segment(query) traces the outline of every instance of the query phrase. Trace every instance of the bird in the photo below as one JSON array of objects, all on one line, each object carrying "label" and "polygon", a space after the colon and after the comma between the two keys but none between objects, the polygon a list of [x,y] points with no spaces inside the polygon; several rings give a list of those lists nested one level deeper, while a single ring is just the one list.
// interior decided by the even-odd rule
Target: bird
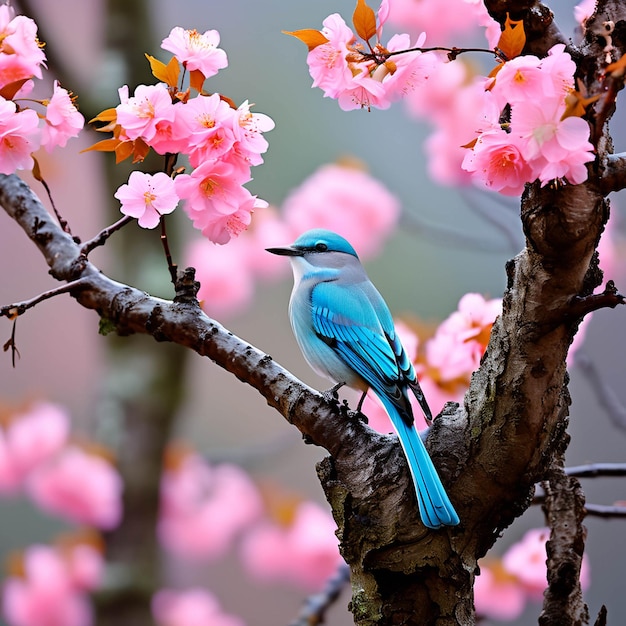
[{"label": "bird", "polygon": [[333,392],[345,385],[363,392],[357,408],[357,414],[370,387],[380,399],[397,434],[409,466],[416,493],[421,520],[430,529],[458,525],[459,519],[415,425],[409,392],[415,395],[428,423],[432,422],[432,414],[418,381],[414,368],[395,330],[392,316],[385,301],[368,277],[353,246],[342,236],[327,229],[312,229],[301,234],[291,245],[267,248],[270,253],[289,257],[294,275],[294,284],[289,303],[289,316],[294,335],[306,361],[315,372],[334,383]]}]

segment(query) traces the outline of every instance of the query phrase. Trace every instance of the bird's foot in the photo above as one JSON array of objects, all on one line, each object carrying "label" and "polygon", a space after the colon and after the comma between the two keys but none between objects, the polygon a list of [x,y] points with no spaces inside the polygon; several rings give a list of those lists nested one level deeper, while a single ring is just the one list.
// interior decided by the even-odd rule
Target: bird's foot
[{"label": "bird's foot", "polygon": [[368,424],[368,420],[367,416],[358,409],[358,407],[356,411],[350,409],[347,400],[344,400],[342,405],[340,407],[340,413],[345,417],[351,420],[358,421]]}]

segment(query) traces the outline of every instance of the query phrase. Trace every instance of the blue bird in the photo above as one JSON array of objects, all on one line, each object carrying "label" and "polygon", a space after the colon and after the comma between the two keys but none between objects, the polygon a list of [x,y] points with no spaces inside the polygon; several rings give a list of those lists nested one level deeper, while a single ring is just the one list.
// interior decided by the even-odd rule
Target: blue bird
[{"label": "blue bird", "polygon": [[334,391],[345,385],[363,392],[358,407],[359,411],[369,387],[380,398],[396,431],[408,462],[415,487],[422,522],[430,528],[459,524],[459,518],[450,501],[415,425],[409,398],[409,390],[415,395],[428,422],[433,419],[413,367],[395,331],[392,316],[384,300],[369,279],[354,249],[348,241],[334,232],[322,229],[315,229],[303,233],[291,246],[268,248],[271,253],[290,257],[294,276],[294,285],[289,304],[289,316],[296,340],[306,360],[315,372],[335,383]]}]

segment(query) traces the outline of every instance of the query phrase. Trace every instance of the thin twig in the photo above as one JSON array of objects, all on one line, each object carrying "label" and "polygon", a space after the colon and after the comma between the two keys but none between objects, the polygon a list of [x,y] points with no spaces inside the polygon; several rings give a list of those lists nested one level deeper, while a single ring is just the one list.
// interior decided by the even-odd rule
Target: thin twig
[{"label": "thin twig", "polygon": [[0,308],[0,317],[7,317],[10,319],[14,319],[29,309],[32,308],[41,302],[61,294],[69,292],[87,284],[87,280],[83,278],[72,281],[58,287],[42,293],[32,299],[17,303],[6,305]]},{"label": "thin twig", "polygon": [[81,249],[81,254],[87,256],[95,248],[104,244],[113,233],[119,230],[124,226],[133,221],[134,218],[125,215],[124,217],[101,231],[93,238],[84,243]]},{"label": "thin twig", "polygon": [[439,225],[429,224],[423,220],[414,213],[409,211],[403,211],[401,218],[402,225],[410,228],[421,234],[426,235],[430,241],[444,243],[449,246],[452,245],[456,248],[468,249],[478,251],[492,253],[511,253],[510,247],[507,243],[489,241],[484,237],[475,236]]},{"label": "thin twig", "polygon": [[596,463],[592,464],[589,464],[565,468],[565,473],[569,476],[580,478],[607,477],[621,477],[626,476],[626,463]]},{"label": "thin twig", "polygon": [[621,304],[626,304],[626,297],[618,291],[613,280],[609,280],[606,285],[603,293],[597,293],[586,296],[574,296],[568,304],[567,315],[571,318],[583,318],[585,315],[603,308],[614,308]]},{"label": "thin twig", "polygon": [[310,596],[306,601],[298,617],[289,626],[315,626],[324,623],[325,616],[328,609],[333,605],[349,582],[350,578],[350,571],[347,564],[341,563],[334,575],[328,579],[324,589],[318,594]]},{"label": "thin twig", "polygon": [[600,406],[607,414],[613,425],[622,430],[626,430],[626,408],[622,403],[615,392],[606,382],[601,376],[592,360],[584,351],[577,350],[574,355],[574,364],[581,369],[590,385]]},{"label": "thin twig", "polygon": [[37,180],[42,184],[47,194],[48,198],[50,202],[55,215],[58,221],[60,226],[64,232],[73,237],[69,224],[60,214],[56,207],[55,203],[52,196],[51,191],[46,181],[41,176],[37,176]]},{"label": "thin twig", "polygon": [[161,233],[160,238],[165,254],[172,283],[176,286],[177,278],[177,265],[173,261],[167,237],[166,224],[165,216],[162,215],[160,220],[161,228]]}]

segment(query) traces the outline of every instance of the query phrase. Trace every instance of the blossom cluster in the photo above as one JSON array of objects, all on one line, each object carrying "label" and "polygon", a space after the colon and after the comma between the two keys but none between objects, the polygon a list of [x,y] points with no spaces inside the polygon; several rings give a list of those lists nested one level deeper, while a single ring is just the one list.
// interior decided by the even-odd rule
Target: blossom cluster
[{"label": "blossom cluster", "polygon": [[[519,195],[526,184],[539,180],[542,186],[556,179],[577,185],[587,179],[586,163],[594,159],[593,147],[589,141],[589,125],[582,117],[589,102],[574,88],[575,65],[563,44],[554,46],[543,60],[531,55],[520,56],[525,39],[521,23],[508,22],[503,33],[495,21],[487,15],[483,3],[459,2],[448,12],[454,19],[441,20],[442,10],[440,1],[390,3],[383,0],[376,16],[363,2],[357,3],[354,22],[357,35],[337,13],[325,18],[322,31],[305,30],[290,32],[309,46],[307,62],[314,86],[321,88],[325,96],[337,99],[342,110],[364,107],[386,108],[394,101],[403,97],[410,112],[433,122],[437,129],[426,142],[430,173],[437,181],[449,184],[476,183],[505,195]],[[384,47],[380,41],[381,28],[388,20],[413,29],[423,25],[430,39],[475,26],[484,27],[489,46],[501,56],[499,66],[488,76],[476,75],[467,64],[436,51],[420,51],[426,39],[423,32],[412,45],[410,34],[394,35]]]},{"label": "blossom cluster", "polygon": [[69,416],[63,408],[50,403],[40,402],[31,406],[24,411],[10,414],[6,424],[0,427],[0,494],[14,494],[22,490],[42,510],[78,524],[83,524],[110,531],[119,524],[122,514],[122,479],[112,463],[100,453],[80,446],[72,442],[69,435]]},{"label": "blossom cluster", "polygon": [[296,585],[316,592],[335,571],[341,560],[335,535],[336,526],[329,512],[313,502],[306,501],[273,485],[261,490],[243,470],[232,464],[211,465],[194,450],[172,444],[168,451],[165,470],[162,479],[158,534],[161,544],[170,555],[188,562],[211,561],[221,557],[239,544],[239,554],[245,569],[258,581],[280,581]]},{"label": "blossom cluster", "polygon": [[[9,174],[22,169],[32,169],[35,164],[33,155],[41,146],[48,151],[65,146],[69,139],[78,135],[84,124],[84,119],[75,106],[69,92],[54,80],[52,97],[42,100],[35,100],[30,95],[34,87],[34,79],[42,79],[46,58],[41,45],[37,38],[37,27],[34,21],[22,15],[15,15],[13,8],[3,4],[0,8],[0,173]],[[45,108],[45,114],[41,116],[33,109],[25,107],[22,102],[28,96],[28,104],[37,103]]]},{"label": "blossom cluster", "polygon": [[[423,35],[412,45],[408,34],[394,35],[384,47],[380,40],[383,26],[389,15],[389,1],[383,0],[376,15],[365,3],[358,4],[354,21],[356,34],[338,13],[324,19],[322,31],[305,30],[288,33],[304,41],[309,47],[307,62],[314,86],[321,88],[325,97],[335,98],[344,111],[363,107],[385,109],[425,79],[426,66],[420,54],[400,52],[409,48],[422,46],[425,40]],[[369,43],[375,37],[375,43]]]},{"label": "blossom cluster", "polygon": [[77,536],[53,546],[38,544],[32,545],[12,561],[13,572],[4,583],[3,596],[3,610],[6,620],[13,626],[85,626],[93,622],[93,609],[88,595],[100,585],[104,568],[104,560],[99,542],[87,537]]},{"label": "blossom cluster", "polygon": [[[479,134],[463,160],[462,167],[473,175],[474,180],[505,195],[518,195],[522,193],[525,183],[540,180],[542,187],[554,179],[563,179],[572,184],[584,182],[587,177],[586,163],[594,159],[593,147],[589,140],[589,124],[577,115],[569,103],[578,101],[574,93],[575,64],[561,43],[550,48],[547,57],[540,59],[532,55],[519,56],[503,64],[494,80],[486,83],[482,112],[485,119],[477,129]],[[511,111],[506,122],[500,123],[506,111]]]},{"label": "blossom cluster", "polygon": [[[180,200],[185,200],[184,209],[196,228],[211,241],[222,244],[237,236],[249,226],[253,210],[267,206],[266,202],[252,195],[244,185],[251,180],[251,167],[261,164],[269,144],[262,134],[274,128],[274,122],[266,115],[252,112],[247,100],[237,107],[218,93],[208,94],[202,88],[205,80],[227,66],[227,55],[219,46],[219,32],[212,30],[200,33],[175,27],[162,42],[162,48],[175,55],[168,65],[149,57],[154,75],[163,82],[152,85],[139,85],[131,96],[126,85],[119,90],[120,104],[94,118],[108,123],[98,130],[114,132],[114,139],[96,143],[91,149],[115,151],[118,160],[132,155],[135,162],[143,160],[150,149],[161,155],[185,155],[192,169],[190,173],[180,173],[172,179],[171,171],[154,174],[132,173],[127,184],[121,186],[114,196],[121,202],[121,213],[138,218],[139,226],[152,229],[159,224],[161,216],[173,212]],[[180,66],[190,73],[190,87],[182,92]],[[196,95],[191,97],[192,87]]]},{"label": "blossom cluster", "polygon": [[[521,615],[528,601],[540,602],[547,585],[546,542],[551,532],[545,527],[527,530],[521,540],[510,546],[501,558],[489,556],[479,562],[481,574],[476,577],[474,589],[474,599],[477,616],[506,621],[515,620]],[[590,584],[590,570],[586,553],[582,560],[580,579],[582,589],[586,590]]]},{"label": "blossom cluster", "polygon": [[[88,594],[99,587],[105,567],[98,530],[111,530],[121,522],[122,479],[108,459],[74,445],[69,438],[70,427],[67,412],[57,405],[40,402],[22,411],[5,413],[0,431],[0,495],[9,496],[21,491],[29,495],[37,507],[87,529],[68,540],[52,545],[33,545],[11,560],[9,577],[3,582],[2,615],[11,626],[92,626],[93,616]],[[341,562],[333,519],[328,510],[271,484],[261,490],[243,470],[232,464],[211,465],[193,449],[173,443],[168,449],[161,481],[161,496],[157,529],[159,541],[169,557],[189,563],[211,562],[236,549],[246,571],[257,581],[284,582],[317,592]],[[153,598],[153,611],[157,624],[166,626],[209,622],[226,626],[241,626],[241,620],[222,611],[210,592],[193,589],[175,591],[160,590]],[[187,621],[196,614],[196,621]]]}]

